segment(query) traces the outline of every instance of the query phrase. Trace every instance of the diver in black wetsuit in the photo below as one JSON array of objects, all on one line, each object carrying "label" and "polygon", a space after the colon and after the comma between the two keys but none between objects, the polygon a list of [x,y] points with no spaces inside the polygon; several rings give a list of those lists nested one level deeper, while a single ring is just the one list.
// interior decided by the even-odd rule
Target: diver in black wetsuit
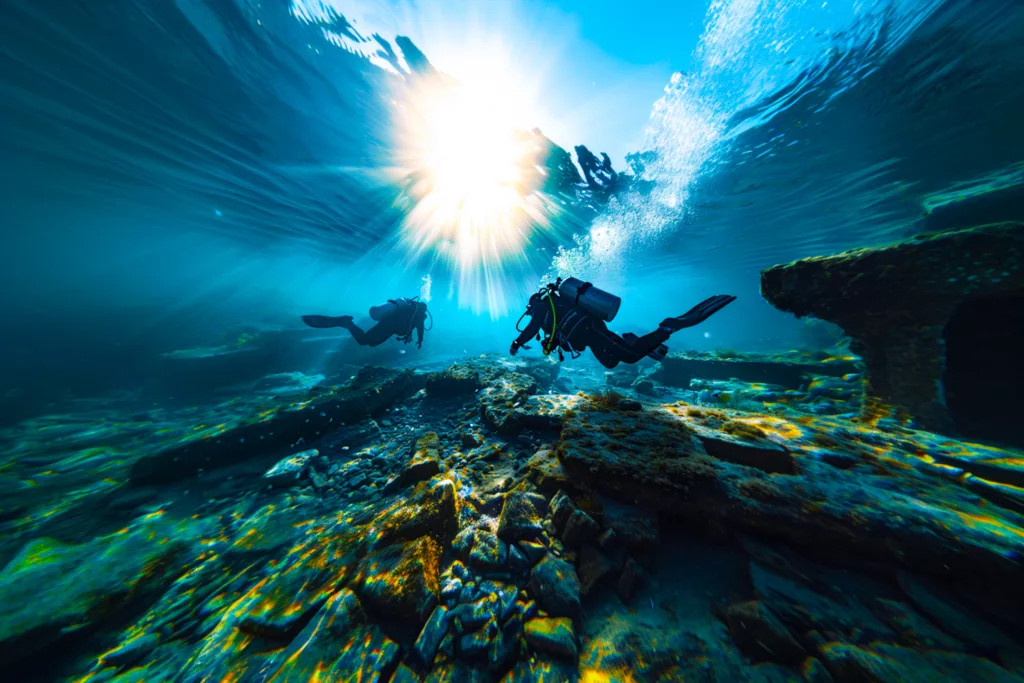
[{"label": "diver in black wetsuit", "polygon": [[569,278],[564,283],[561,279],[531,297],[524,317],[530,315],[531,321],[511,346],[510,353],[515,356],[520,348],[529,348],[526,344],[543,330],[548,337],[542,342],[542,349],[546,355],[557,349],[561,360],[565,357],[562,351],[568,351],[575,357],[589,347],[600,363],[608,368],[614,368],[621,362],[632,364],[648,356],[658,360],[664,358],[668,350],[664,345],[672,333],[701,323],[737,298],[730,295],[716,295],[702,302],[681,316],[664,320],[656,330],[641,337],[630,334],[621,336],[609,330],[605,321],[614,318],[620,302],[618,298],[573,278]]},{"label": "diver in black wetsuit", "polygon": [[340,316],[306,315],[301,317],[306,325],[315,328],[328,328],[341,327],[347,329],[359,345],[375,347],[385,342],[393,336],[407,344],[411,342],[413,330],[417,335],[416,347],[421,349],[424,335],[424,326],[428,313],[426,304],[416,297],[391,300],[379,306],[375,306],[370,309],[370,317],[378,322],[366,332],[353,323],[353,316]]}]

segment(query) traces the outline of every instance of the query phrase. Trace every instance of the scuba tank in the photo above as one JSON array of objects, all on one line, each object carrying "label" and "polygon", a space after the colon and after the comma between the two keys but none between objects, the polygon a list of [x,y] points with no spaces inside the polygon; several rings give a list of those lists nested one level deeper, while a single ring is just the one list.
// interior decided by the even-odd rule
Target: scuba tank
[{"label": "scuba tank", "polygon": [[396,300],[389,300],[385,303],[380,305],[371,307],[369,313],[371,319],[378,322],[400,310],[404,310],[414,303],[408,299],[400,299]]},{"label": "scuba tank", "polygon": [[617,314],[621,303],[621,298],[595,287],[591,283],[582,281],[576,278],[571,277],[561,281],[558,290],[559,295],[574,303],[588,313],[606,322],[611,322]]}]

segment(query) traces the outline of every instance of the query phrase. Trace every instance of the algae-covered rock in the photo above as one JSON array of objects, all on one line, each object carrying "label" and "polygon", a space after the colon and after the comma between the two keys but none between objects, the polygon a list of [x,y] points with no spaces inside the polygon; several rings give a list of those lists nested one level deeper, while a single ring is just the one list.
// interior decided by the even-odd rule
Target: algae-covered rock
[{"label": "algae-covered rock", "polygon": [[546,507],[546,500],[541,496],[521,491],[512,491],[505,499],[499,519],[498,534],[499,538],[510,543],[521,540],[529,540],[538,536],[543,531],[541,511]]},{"label": "algae-covered rock", "polygon": [[821,654],[837,683],[858,683],[862,681],[893,681],[922,682],[941,681],[945,683],[973,683],[983,681],[987,683],[1019,683],[1022,679],[988,660],[964,654],[932,650],[924,651],[883,644],[876,644],[869,648],[835,642],[821,647]]},{"label": "algae-covered rock", "polygon": [[420,624],[427,618],[437,601],[439,589],[439,562],[441,548],[431,537],[425,536],[415,541],[382,549],[369,555],[360,562],[355,586],[360,598],[375,610],[385,615]]},{"label": "algae-covered rock", "polygon": [[440,472],[440,446],[439,439],[436,433],[430,432],[414,442],[410,459],[400,474],[387,484],[385,492],[391,492],[430,479]]},{"label": "algae-covered rock", "polygon": [[[863,357],[865,365],[865,413],[876,417],[892,409],[912,416],[927,429],[949,433],[959,428],[977,436],[1020,441],[1014,420],[1021,407],[1020,396],[1002,378],[1020,374],[1019,334],[1021,293],[1024,289],[1024,223],[1003,223],[915,238],[898,244],[797,261],[767,269],[761,275],[761,293],[774,307],[801,317],[809,315],[838,324],[854,341],[850,348]],[[999,318],[997,325],[989,321],[992,314]]]},{"label": "algae-covered rock", "polygon": [[249,460],[253,457],[291,449],[301,439],[312,439],[345,424],[356,423],[416,393],[423,385],[425,378],[410,371],[364,366],[350,383],[337,389],[297,403],[284,403],[268,411],[264,411],[226,429],[211,432],[197,432],[197,436],[138,459],[130,470],[132,485],[167,484],[194,476],[200,470],[209,470]]},{"label": "algae-covered rock", "polygon": [[548,555],[533,568],[529,584],[531,593],[537,600],[543,609],[553,616],[575,618],[579,616],[580,604],[580,585],[575,569],[571,564]]},{"label": "algae-covered rock", "polygon": [[524,626],[524,633],[527,643],[537,651],[544,652],[569,660],[575,661],[578,655],[575,639],[575,633],[571,618],[542,618],[528,621]]},{"label": "algae-covered rock", "polygon": [[383,680],[393,669],[399,655],[399,647],[376,627],[368,624],[358,599],[352,591],[344,588],[331,598],[307,626],[277,659],[281,664],[268,679],[285,683],[297,683],[320,679],[327,680]]},{"label": "algae-covered rock", "polygon": [[46,538],[32,540],[0,572],[0,662],[8,664],[53,646],[67,633],[90,628],[93,624],[131,608],[168,584],[182,569],[182,563],[204,526],[198,523],[173,523],[156,515],[138,520],[122,531],[77,546]]}]

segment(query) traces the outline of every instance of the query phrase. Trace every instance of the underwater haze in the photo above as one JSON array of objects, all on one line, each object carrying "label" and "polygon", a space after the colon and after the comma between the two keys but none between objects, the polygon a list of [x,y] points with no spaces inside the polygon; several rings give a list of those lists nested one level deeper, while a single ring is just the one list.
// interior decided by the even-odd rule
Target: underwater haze
[{"label": "underwater haze", "polygon": [[1024,318],[1024,3],[1006,0],[233,0],[0,0],[0,667],[19,681],[133,682],[406,681],[1024,681],[1024,431],[1021,427]]}]

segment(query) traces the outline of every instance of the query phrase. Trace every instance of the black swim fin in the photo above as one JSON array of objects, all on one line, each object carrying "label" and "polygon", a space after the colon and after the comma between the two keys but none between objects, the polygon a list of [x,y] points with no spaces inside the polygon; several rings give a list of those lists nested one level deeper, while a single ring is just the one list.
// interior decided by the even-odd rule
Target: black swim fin
[{"label": "black swim fin", "polygon": [[320,329],[341,327],[345,327],[352,323],[353,319],[352,316],[334,316],[312,315],[306,315],[301,317],[305,324],[310,327]]}]

